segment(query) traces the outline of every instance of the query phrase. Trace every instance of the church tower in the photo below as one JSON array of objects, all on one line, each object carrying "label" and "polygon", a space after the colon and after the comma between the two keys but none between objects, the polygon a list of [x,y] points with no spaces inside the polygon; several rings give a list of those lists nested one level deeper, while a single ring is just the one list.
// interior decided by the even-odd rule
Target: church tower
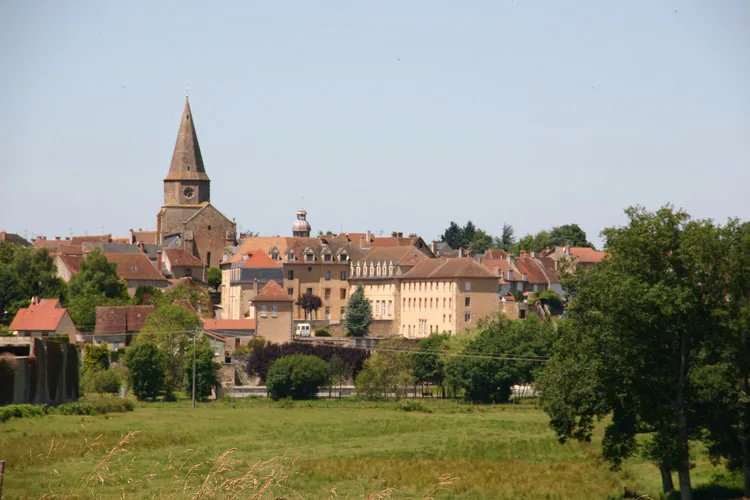
[{"label": "church tower", "polygon": [[197,205],[210,201],[210,180],[205,171],[189,101],[187,97],[168,175],[164,180],[164,205]]}]

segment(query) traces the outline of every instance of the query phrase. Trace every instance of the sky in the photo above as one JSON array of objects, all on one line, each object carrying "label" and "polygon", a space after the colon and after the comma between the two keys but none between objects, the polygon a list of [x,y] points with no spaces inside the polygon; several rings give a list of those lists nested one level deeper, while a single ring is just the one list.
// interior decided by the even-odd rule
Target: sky
[{"label": "sky", "polygon": [[624,208],[638,204],[653,210],[669,202],[698,218],[750,218],[750,2],[744,1],[492,1],[264,2],[248,1],[0,2],[0,228],[28,237],[110,233],[127,237],[129,229],[154,229],[187,90],[210,184],[212,203],[244,231],[290,236],[296,209],[304,207],[314,231],[419,233],[427,241],[437,238],[451,221],[468,221],[496,235],[507,221],[519,236],[566,223],[578,223],[596,244],[603,227],[625,224]]}]

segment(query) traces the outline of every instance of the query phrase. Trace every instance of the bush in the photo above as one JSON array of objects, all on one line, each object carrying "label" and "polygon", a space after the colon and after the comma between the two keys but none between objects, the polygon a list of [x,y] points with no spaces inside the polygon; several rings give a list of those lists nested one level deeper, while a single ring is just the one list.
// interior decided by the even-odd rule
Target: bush
[{"label": "bush", "polygon": [[159,393],[164,385],[165,380],[164,357],[164,352],[151,342],[144,342],[130,347],[126,354],[126,359],[125,363],[128,370],[129,385],[138,400],[142,400],[156,397]]},{"label": "bush", "polygon": [[108,369],[110,365],[110,353],[106,342],[102,342],[100,345],[88,344],[84,345],[84,357],[83,364],[85,372],[92,371],[99,371]]},{"label": "bush", "polygon": [[49,408],[45,405],[17,404],[19,405],[11,405],[0,407],[0,422],[5,422],[12,418],[25,418],[45,415],[49,412]]},{"label": "bush", "polygon": [[122,384],[121,380],[118,376],[111,368],[107,370],[99,371],[89,371],[85,372],[82,378],[81,384],[85,393],[96,393],[100,394],[105,393],[117,394],[120,390]]},{"label": "bush", "polygon": [[419,401],[409,400],[404,400],[396,405],[396,409],[408,412],[415,411],[427,413],[432,413],[431,409],[423,403]]},{"label": "bush", "polygon": [[64,415],[90,415],[112,413],[122,413],[134,410],[134,405],[132,401],[124,399],[106,398],[101,398],[88,401],[78,402],[63,404],[51,409],[50,412],[57,413]]},{"label": "bush", "polygon": [[322,329],[319,329],[315,330],[315,337],[332,337],[331,333],[326,329],[320,328]]},{"label": "bush", "polygon": [[273,362],[269,368],[266,379],[266,383],[270,396],[275,400],[288,397],[295,399],[311,399],[316,396],[319,388],[327,383],[329,375],[329,366],[326,362],[315,356],[297,354],[283,357]]}]

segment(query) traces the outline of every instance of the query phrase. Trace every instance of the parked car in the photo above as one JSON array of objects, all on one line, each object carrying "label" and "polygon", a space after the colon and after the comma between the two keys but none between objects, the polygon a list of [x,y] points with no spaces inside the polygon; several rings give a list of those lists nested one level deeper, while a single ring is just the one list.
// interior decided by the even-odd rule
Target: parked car
[{"label": "parked car", "polygon": [[310,337],[311,335],[311,325],[308,323],[301,323],[296,325],[296,329],[295,332],[296,336],[301,337]]}]

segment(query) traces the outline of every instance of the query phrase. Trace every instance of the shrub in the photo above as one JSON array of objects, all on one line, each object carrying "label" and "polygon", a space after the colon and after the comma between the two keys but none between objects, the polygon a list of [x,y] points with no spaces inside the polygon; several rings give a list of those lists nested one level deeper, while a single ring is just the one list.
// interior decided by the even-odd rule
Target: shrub
[{"label": "shrub", "polygon": [[125,364],[128,370],[129,385],[138,400],[142,400],[156,397],[159,393],[164,385],[165,378],[164,361],[164,352],[151,342],[144,342],[130,347],[127,352]]},{"label": "shrub", "polygon": [[310,355],[293,355],[283,357],[273,362],[269,368],[266,379],[266,383],[270,396],[275,400],[287,397],[294,399],[311,399],[315,397],[319,387],[324,385],[328,381],[329,373],[329,365],[318,357]]},{"label": "shrub", "polygon": [[60,405],[54,408],[50,409],[50,412],[57,413],[64,415],[90,415],[112,413],[122,413],[134,410],[134,405],[132,401],[124,399],[112,398],[99,398],[93,400],[69,403]]},{"label": "shrub", "polygon": [[0,407],[0,422],[5,422],[12,418],[24,418],[47,415],[49,408],[45,405],[17,404],[19,405],[11,405]]},{"label": "shrub", "polygon": [[[203,338],[201,342],[197,347],[195,354],[196,358],[196,399],[200,401],[206,401],[211,395],[213,389],[219,384],[218,371],[220,365],[214,361],[214,353],[208,341]],[[193,366],[191,361],[186,366],[187,384],[187,392],[192,398],[192,377]],[[188,359],[192,359],[192,352],[188,355]]]},{"label": "shrub", "polygon": [[84,359],[83,361],[84,371],[96,371],[109,369],[110,363],[110,353],[106,342],[102,342],[100,345],[88,344],[84,345]]},{"label": "shrub", "polygon": [[84,373],[81,383],[85,393],[108,393],[117,394],[120,390],[122,384],[121,380],[118,376],[111,368],[107,370],[99,371],[88,371]]},{"label": "shrub", "polygon": [[331,333],[326,329],[320,328],[322,329],[319,329],[315,330],[315,337],[332,337]]},{"label": "shrub", "polygon": [[405,400],[400,402],[396,405],[396,409],[408,412],[415,411],[427,413],[432,413],[432,410],[430,408],[420,401],[409,400]]}]

